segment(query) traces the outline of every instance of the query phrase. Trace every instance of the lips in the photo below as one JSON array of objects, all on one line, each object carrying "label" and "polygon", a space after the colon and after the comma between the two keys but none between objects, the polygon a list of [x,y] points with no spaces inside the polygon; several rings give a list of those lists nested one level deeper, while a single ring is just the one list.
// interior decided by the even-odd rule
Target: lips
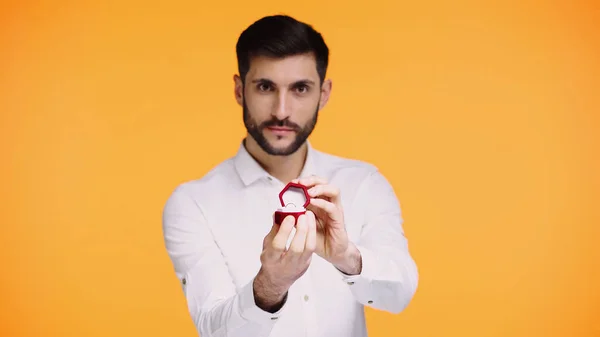
[{"label": "lips", "polygon": [[285,132],[286,131],[294,131],[294,130],[290,128],[280,127],[268,127],[268,129],[275,131]]}]

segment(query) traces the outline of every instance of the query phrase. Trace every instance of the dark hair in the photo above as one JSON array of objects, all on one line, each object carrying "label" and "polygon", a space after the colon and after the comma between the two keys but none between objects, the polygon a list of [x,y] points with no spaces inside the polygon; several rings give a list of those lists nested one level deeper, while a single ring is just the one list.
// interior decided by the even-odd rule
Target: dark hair
[{"label": "dark hair", "polygon": [[263,56],[279,58],[312,52],[315,57],[317,65],[317,70],[322,84],[324,80],[328,66],[329,50],[320,33],[315,30],[309,25],[286,15],[273,15],[264,17],[255,22],[242,32],[236,44],[236,50],[239,74],[243,82],[250,67],[250,61],[253,56]]}]

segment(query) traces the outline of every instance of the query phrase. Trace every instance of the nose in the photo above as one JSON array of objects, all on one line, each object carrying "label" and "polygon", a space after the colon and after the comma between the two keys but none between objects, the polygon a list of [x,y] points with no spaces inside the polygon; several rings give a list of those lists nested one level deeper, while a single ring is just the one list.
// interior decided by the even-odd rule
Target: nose
[{"label": "nose", "polygon": [[275,98],[275,107],[274,107],[272,115],[278,119],[279,120],[283,120],[289,117],[290,117],[291,110],[289,106],[289,103],[287,97],[286,91],[283,90],[278,93],[276,100]]}]

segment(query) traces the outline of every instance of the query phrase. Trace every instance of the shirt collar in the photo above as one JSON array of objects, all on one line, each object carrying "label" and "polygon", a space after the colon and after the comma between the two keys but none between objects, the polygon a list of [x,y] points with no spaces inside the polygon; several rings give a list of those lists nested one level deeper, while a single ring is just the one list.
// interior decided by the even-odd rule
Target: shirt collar
[{"label": "shirt collar", "polygon": [[[260,179],[270,177],[269,173],[261,167],[261,165],[249,154],[244,145],[244,141],[242,141],[233,160],[235,168],[245,186],[249,185]],[[305,177],[317,174],[316,173],[315,156],[316,152],[308,140],[307,141],[307,155],[300,177]]]}]

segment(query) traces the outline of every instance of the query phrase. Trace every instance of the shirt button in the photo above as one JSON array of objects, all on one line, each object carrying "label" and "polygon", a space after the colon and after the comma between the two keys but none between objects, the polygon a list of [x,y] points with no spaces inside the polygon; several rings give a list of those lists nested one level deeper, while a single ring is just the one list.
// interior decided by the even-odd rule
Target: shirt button
[{"label": "shirt button", "polygon": [[182,284],[185,285],[187,284],[185,283],[187,283],[185,278],[182,279]]},{"label": "shirt button", "polygon": [[351,281],[346,283],[349,285],[353,285],[355,283]]},{"label": "shirt button", "polygon": [[374,301],[370,300],[369,299],[368,304],[372,304],[373,302]]},{"label": "shirt button", "polygon": [[309,296],[307,295],[305,295],[304,298],[305,301],[308,301],[309,300]]},{"label": "shirt button", "polygon": [[271,320],[276,320],[279,318],[275,316],[276,317],[271,317]]}]

